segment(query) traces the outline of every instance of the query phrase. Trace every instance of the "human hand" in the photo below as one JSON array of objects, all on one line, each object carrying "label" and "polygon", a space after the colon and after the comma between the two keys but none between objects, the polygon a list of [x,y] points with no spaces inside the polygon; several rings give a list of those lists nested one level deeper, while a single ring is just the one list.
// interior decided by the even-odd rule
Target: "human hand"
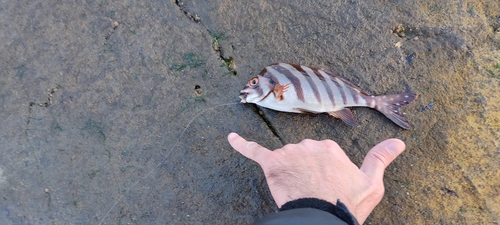
[{"label": "human hand", "polygon": [[301,198],[315,198],[322,199],[334,204],[339,200],[344,203],[360,224],[364,222],[370,213],[381,200],[384,193],[383,175],[385,169],[405,148],[405,143],[398,139],[388,139],[373,147],[367,154],[360,168],[353,164],[338,144],[330,140],[317,141],[306,139],[297,144],[289,144],[280,149],[271,151],[254,142],[249,142],[235,133],[230,133],[227,138],[233,148],[248,158],[253,160],[261,166],[265,174],[270,191],[278,207],[289,201]]}]

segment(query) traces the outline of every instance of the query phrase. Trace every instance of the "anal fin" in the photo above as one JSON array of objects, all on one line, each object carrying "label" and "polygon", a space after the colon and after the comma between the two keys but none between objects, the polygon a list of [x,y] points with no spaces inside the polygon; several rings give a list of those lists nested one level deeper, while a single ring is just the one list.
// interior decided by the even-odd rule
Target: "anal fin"
[{"label": "anal fin", "polygon": [[330,112],[328,112],[328,114],[336,118],[338,118],[342,120],[345,123],[351,126],[356,126],[358,125],[350,109],[346,108],[336,111]]},{"label": "anal fin", "polygon": [[318,114],[322,112],[318,112],[310,110],[299,108],[295,108],[293,109],[302,112],[300,113],[307,114]]}]

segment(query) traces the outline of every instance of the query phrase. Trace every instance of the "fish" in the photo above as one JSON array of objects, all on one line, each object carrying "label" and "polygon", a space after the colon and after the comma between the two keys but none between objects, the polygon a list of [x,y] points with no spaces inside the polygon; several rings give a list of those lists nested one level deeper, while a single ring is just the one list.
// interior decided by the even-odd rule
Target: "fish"
[{"label": "fish", "polygon": [[333,117],[340,119],[349,126],[357,126],[358,124],[351,111],[348,107],[367,107],[375,109],[383,114],[393,122],[402,128],[406,129],[410,129],[409,123],[400,111],[400,107],[407,105],[414,101],[418,95],[409,91],[403,93],[374,96],[369,94],[340,74],[328,68],[317,68],[299,65],[292,63],[275,63],[266,67],[255,77],[251,78],[240,92],[239,96],[242,103],[253,103],[260,106],[278,111],[296,113],[326,113]]}]

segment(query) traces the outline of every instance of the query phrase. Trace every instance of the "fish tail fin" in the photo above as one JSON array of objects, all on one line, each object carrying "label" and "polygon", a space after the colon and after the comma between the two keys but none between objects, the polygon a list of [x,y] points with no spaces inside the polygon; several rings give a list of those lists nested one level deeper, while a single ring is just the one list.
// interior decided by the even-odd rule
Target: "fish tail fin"
[{"label": "fish tail fin", "polygon": [[409,129],[411,127],[400,111],[400,107],[407,105],[414,101],[418,96],[417,94],[409,92],[405,92],[405,93],[385,95],[379,96],[374,97],[376,103],[373,108],[377,109],[378,111],[382,113],[388,118],[399,126],[405,129]]}]

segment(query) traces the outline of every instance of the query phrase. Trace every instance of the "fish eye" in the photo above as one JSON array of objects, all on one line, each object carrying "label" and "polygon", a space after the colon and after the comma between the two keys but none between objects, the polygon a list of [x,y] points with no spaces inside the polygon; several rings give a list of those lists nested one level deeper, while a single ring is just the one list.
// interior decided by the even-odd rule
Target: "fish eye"
[{"label": "fish eye", "polygon": [[248,81],[248,83],[250,86],[254,86],[258,84],[259,83],[259,79],[256,77],[253,78]]}]

